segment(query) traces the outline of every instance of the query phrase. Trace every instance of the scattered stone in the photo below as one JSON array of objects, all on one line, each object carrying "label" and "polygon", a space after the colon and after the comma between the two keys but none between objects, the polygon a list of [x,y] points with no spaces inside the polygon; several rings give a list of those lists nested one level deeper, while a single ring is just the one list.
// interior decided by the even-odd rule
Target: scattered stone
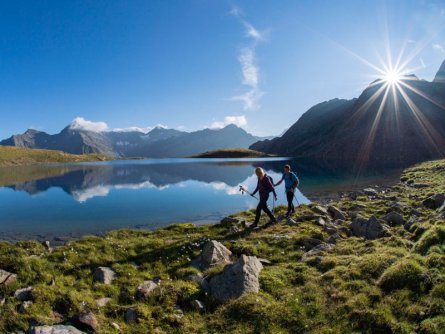
[{"label": "scattered stone", "polygon": [[337,228],[332,224],[327,224],[323,226],[324,231],[325,231],[329,234],[331,235],[337,233]]},{"label": "scattered stone", "polygon": [[111,284],[113,280],[114,280],[116,276],[116,272],[111,268],[107,267],[99,267],[94,270],[93,275],[93,280],[104,284]]},{"label": "scattered stone", "polygon": [[341,239],[341,236],[337,233],[331,235],[327,242],[330,244],[336,244],[337,240]]},{"label": "scattered stone", "polygon": [[144,281],[143,284],[142,284],[137,287],[136,298],[141,299],[146,299],[150,297],[159,287],[160,286],[153,281],[151,280],[147,280],[149,281]]},{"label": "scattered stone", "polygon": [[95,331],[97,330],[98,324],[97,320],[94,314],[90,311],[85,311],[80,313],[77,319],[79,323]]},{"label": "scattered stone", "polygon": [[96,302],[96,306],[99,307],[105,307],[112,299],[113,298],[105,297],[103,298],[97,299]]},{"label": "scattered stone", "polygon": [[438,214],[438,219],[444,219],[445,221],[445,201],[442,206],[438,209],[439,215]]},{"label": "scattered stone", "polygon": [[241,229],[237,226],[231,226],[229,229],[229,233],[232,234],[236,234],[241,232]]},{"label": "scattered stone", "polygon": [[192,303],[193,308],[198,311],[200,312],[204,312],[206,311],[206,307],[205,307],[204,303],[199,300],[194,300]]},{"label": "scattered stone", "polygon": [[233,253],[228,249],[221,243],[215,240],[211,240],[205,244],[201,255],[201,259],[204,264],[208,266],[212,266],[217,265],[223,263],[229,263],[231,262],[230,258]]},{"label": "scattered stone", "polygon": [[121,330],[120,326],[116,323],[115,322],[111,322],[111,324],[110,325],[115,329],[119,331]]},{"label": "scattered stone", "polygon": [[86,334],[86,333],[79,330],[72,326],[59,325],[56,325],[52,326],[39,326],[31,328],[29,331],[30,334]]},{"label": "scattered stone", "polygon": [[350,228],[354,236],[360,237],[364,237],[366,239],[370,240],[378,238],[384,236],[386,229],[383,223],[373,216],[367,220],[367,219],[360,217],[355,218],[351,223]]},{"label": "scattered stone", "polygon": [[137,312],[135,308],[130,308],[126,311],[125,316],[125,321],[128,323],[135,322],[137,319]]},{"label": "scattered stone", "polygon": [[252,292],[257,293],[259,290],[259,274],[263,267],[259,260],[254,256],[241,255],[240,259],[235,263],[225,267],[222,273],[211,278],[209,283],[210,293],[213,298],[220,302],[226,302],[231,299],[235,299],[246,293]]},{"label": "scattered stone", "polygon": [[423,201],[423,205],[428,208],[431,209],[435,210],[441,207],[445,200],[445,194],[441,193],[440,194],[436,194],[428,198]]},{"label": "scattered stone", "polygon": [[337,219],[341,220],[345,220],[346,218],[346,214],[342,211],[336,207],[331,205],[331,206],[328,207],[328,211],[332,217],[333,219],[337,220]]},{"label": "scattered stone", "polygon": [[253,222],[243,221],[242,224],[242,226],[246,229],[250,228],[253,224]]},{"label": "scattered stone", "polygon": [[220,222],[220,224],[226,227],[232,226],[233,225],[242,224],[243,220],[238,218],[232,217],[224,217]]},{"label": "scattered stone", "polygon": [[326,224],[326,220],[322,217],[318,217],[315,222],[316,224],[320,226],[324,226]]},{"label": "scattered stone", "polygon": [[365,188],[364,190],[363,188],[363,193],[368,196],[375,197],[379,196],[378,195],[378,194],[377,190],[376,190],[372,188]]},{"label": "scattered stone", "polygon": [[327,216],[329,215],[327,209],[321,206],[318,205],[311,208],[311,209],[314,213]]},{"label": "scattered stone", "polygon": [[384,220],[392,226],[395,226],[404,225],[405,222],[403,216],[399,213],[395,211],[391,211],[383,217],[383,221]]},{"label": "scattered stone", "polygon": [[196,273],[198,274],[192,274],[188,275],[186,279],[190,281],[195,282],[199,284],[201,284],[201,283],[203,279],[203,277],[201,273]]},{"label": "scattered stone", "polygon": [[14,292],[14,297],[20,301],[25,302],[23,301],[28,301],[32,299],[32,287],[29,287],[25,288],[19,289]]},{"label": "scattered stone", "polygon": [[302,262],[307,262],[310,257],[315,256],[322,252],[331,250],[334,247],[333,244],[327,243],[322,243],[313,248],[309,251],[303,254],[302,258],[301,259]]},{"label": "scattered stone", "polygon": [[32,301],[26,301],[22,303],[21,303],[18,310],[20,314],[21,313],[25,313],[26,311],[33,303]]},{"label": "scattered stone", "polygon": [[8,285],[12,283],[16,282],[17,276],[17,275],[4,270],[0,269],[0,285]]},{"label": "scattered stone", "polygon": [[308,238],[304,240],[303,244],[306,250],[310,250],[319,245],[324,241],[314,238]]},{"label": "scattered stone", "polygon": [[413,215],[414,216],[410,216],[410,217],[406,223],[405,222],[404,227],[406,230],[410,230],[410,229],[415,222],[416,224],[417,218],[417,216]]},{"label": "scattered stone", "polygon": [[296,220],[296,222],[302,222],[311,221],[316,219],[320,216],[308,214],[306,214],[299,216]]}]

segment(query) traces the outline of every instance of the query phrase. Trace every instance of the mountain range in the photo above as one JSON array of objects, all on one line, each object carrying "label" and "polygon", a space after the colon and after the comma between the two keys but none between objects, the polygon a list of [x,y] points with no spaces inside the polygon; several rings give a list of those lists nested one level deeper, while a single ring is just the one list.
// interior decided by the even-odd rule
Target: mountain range
[{"label": "mountain range", "polygon": [[261,138],[248,133],[235,125],[230,124],[221,129],[205,129],[193,132],[186,132],[157,126],[147,133],[136,131],[94,131],[83,129],[74,122],[63,129],[60,133],[52,135],[32,129],[27,130],[24,134],[14,135],[7,139],[0,141],[0,145],[57,150],[75,154],[96,153],[119,157],[147,157],[154,158],[177,157],[186,157],[207,151],[230,147],[246,148]]},{"label": "mountain range", "polygon": [[418,79],[415,75],[405,75],[395,82],[377,80],[369,85],[358,98],[348,100],[335,99],[315,105],[300,117],[282,136],[269,140],[260,141],[250,146],[251,149],[271,154],[310,158],[318,160],[347,162],[359,169],[363,167],[391,167],[402,166],[422,161],[445,157],[445,60],[432,82]]}]

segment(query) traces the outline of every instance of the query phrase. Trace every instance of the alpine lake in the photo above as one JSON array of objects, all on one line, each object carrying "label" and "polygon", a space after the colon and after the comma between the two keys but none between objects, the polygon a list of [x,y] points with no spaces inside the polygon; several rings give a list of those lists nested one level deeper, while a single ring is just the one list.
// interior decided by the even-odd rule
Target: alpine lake
[{"label": "alpine lake", "polygon": [[[383,172],[371,171],[358,175],[348,172],[343,168],[333,168],[303,160],[285,158],[201,159],[185,158],[177,159],[120,160],[103,162],[11,167],[0,168],[0,240],[14,241],[27,239],[50,240],[57,244],[89,234],[99,235],[111,230],[125,228],[155,229],[175,223],[192,222],[197,224],[214,223],[233,213],[255,208],[257,204],[256,199],[240,191],[240,184],[252,191],[256,188],[257,179],[253,169],[262,166],[275,182],[280,181],[284,164],[290,164],[300,178],[300,186],[296,193],[294,204],[308,203],[312,200],[326,200],[342,191],[397,183],[401,168]],[[269,206],[286,205],[284,182],[277,187],[278,201],[274,202],[270,195]]]}]

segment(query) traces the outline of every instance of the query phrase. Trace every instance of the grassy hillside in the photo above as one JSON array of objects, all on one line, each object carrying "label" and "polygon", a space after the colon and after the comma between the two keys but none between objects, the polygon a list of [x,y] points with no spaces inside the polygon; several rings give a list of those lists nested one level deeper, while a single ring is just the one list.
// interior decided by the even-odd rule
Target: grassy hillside
[{"label": "grassy hillside", "polygon": [[31,149],[6,146],[0,146],[0,167],[8,166],[41,164],[54,163],[84,162],[87,161],[99,161],[108,160],[112,158],[102,155],[96,154],[76,155],[70,154],[60,151],[49,150]]},{"label": "grassy hillside", "polygon": [[267,157],[271,157],[272,155],[265,154],[265,153],[253,150],[241,148],[229,148],[223,149],[208,151],[191,157],[198,158],[246,158]]},{"label": "grassy hillside", "polygon": [[[17,274],[17,282],[0,286],[0,295],[5,296],[4,304],[0,303],[0,332],[27,330],[31,324],[50,324],[72,322],[83,311],[91,311],[97,319],[97,333],[118,333],[117,325],[123,333],[405,333],[444,333],[445,323],[445,223],[438,210],[429,208],[429,196],[444,192],[445,176],[445,160],[422,164],[406,170],[401,177],[402,182],[392,187],[351,194],[333,203],[345,213],[345,220],[331,222],[338,238],[332,248],[313,256],[303,255],[316,245],[326,243],[331,237],[332,231],[320,223],[320,213],[316,203],[298,207],[293,217],[298,223],[292,226],[282,223],[262,230],[250,232],[243,229],[237,219],[225,220],[220,224],[204,226],[181,224],[154,231],[121,230],[110,233],[105,237],[85,237],[49,252],[39,243],[31,241],[14,244],[0,243],[0,268]],[[218,239],[237,256],[243,254],[254,255],[272,261],[260,272],[260,293],[248,295],[221,305],[211,300],[188,275],[200,272],[191,266],[191,260],[197,256],[208,239]],[[353,217],[382,217],[393,211],[401,214],[405,224],[390,223],[385,236],[373,241],[351,236],[350,224]],[[159,291],[144,302],[135,298],[136,287],[146,279],[161,278]],[[93,282],[92,271],[99,266],[111,266],[119,276],[109,285]],[[15,289],[32,286],[31,303],[25,308],[13,295]],[[253,221],[253,210],[232,215],[239,219]],[[214,275],[223,270],[218,266],[202,272],[204,276]],[[196,310],[194,300],[202,300],[206,306],[206,312]],[[134,309],[136,320],[126,323],[124,314]],[[106,306],[98,306],[96,300],[105,297],[111,298]],[[277,213],[283,213],[285,209],[280,207]]]}]

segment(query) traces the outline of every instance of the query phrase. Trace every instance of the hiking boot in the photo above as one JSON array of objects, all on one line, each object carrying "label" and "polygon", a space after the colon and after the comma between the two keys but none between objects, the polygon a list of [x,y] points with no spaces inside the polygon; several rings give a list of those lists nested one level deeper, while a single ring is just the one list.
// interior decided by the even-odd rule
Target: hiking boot
[{"label": "hiking boot", "polygon": [[291,212],[287,212],[285,215],[286,218],[289,218],[291,214]]}]

